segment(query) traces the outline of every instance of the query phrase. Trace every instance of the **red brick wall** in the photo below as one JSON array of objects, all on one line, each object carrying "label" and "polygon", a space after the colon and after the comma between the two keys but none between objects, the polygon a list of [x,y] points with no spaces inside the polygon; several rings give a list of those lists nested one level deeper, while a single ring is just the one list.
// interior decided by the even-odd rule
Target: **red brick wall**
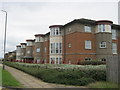
[{"label": "red brick wall", "polygon": [[[91,53],[95,53],[96,52],[96,48],[94,47],[96,47],[95,40],[95,34],[91,33],[77,32],[75,32],[67,35],[65,35],[65,36],[63,39],[63,53],[67,53],[65,54],[67,54],[65,58],[64,59],[64,54],[63,55],[64,62],[66,62],[66,63],[70,60],[72,61],[70,62],[74,64],[81,60],[84,60],[86,56],[87,57],[92,57],[90,58],[95,59],[95,55],[85,55]],[[85,49],[85,40],[91,40],[92,42],[92,49],[89,50]],[[71,48],[68,47],[68,43],[71,43]],[[64,43],[64,39],[65,38],[66,43],[65,41]],[[64,46],[65,44],[65,47]],[[65,52],[64,50],[65,49]]]},{"label": "red brick wall", "polygon": [[48,64],[49,62],[49,41],[45,41],[44,44],[44,49],[46,46],[46,53],[44,50],[43,54],[43,57],[46,58]]}]

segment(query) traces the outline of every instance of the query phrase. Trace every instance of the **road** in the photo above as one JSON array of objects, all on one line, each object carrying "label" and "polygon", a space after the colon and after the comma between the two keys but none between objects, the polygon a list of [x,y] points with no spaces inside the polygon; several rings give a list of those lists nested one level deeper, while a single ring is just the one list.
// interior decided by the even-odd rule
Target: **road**
[{"label": "road", "polygon": [[70,86],[58,84],[54,84],[43,82],[43,81],[32,76],[21,71],[14,68],[13,68],[6,66],[5,65],[5,69],[11,73],[16,79],[17,80],[22,84],[24,88],[83,88],[78,90],[83,90],[81,89],[85,88],[87,87],[77,86]]}]

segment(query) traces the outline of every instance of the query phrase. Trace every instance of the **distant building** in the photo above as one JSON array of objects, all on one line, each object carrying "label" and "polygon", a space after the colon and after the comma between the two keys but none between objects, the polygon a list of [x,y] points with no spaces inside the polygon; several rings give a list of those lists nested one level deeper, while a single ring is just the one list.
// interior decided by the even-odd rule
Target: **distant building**
[{"label": "distant building", "polygon": [[11,51],[13,52],[9,52],[5,54],[5,60],[8,61],[15,61],[16,59],[16,51]]},{"label": "distant building", "polygon": [[33,40],[26,40],[27,42],[26,51],[25,49],[26,55],[21,56],[23,55],[19,54],[18,53],[21,52],[21,46],[17,46],[17,53],[16,59],[20,60],[23,59],[19,57],[24,57],[24,60],[29,60],[34,62],[35,63],[41,63],[60,64],[79,64],[79,62],[84,61],[98,60],[105,61],[109,55],[116,55],[120,54],[120,25],[113,24],[113,22],[108,20],[102,20],[98,21],[86,19],[81,18],[83,19],[76,19],[64,25],[53,25],[49,26],[50,30],[50,32],[46,34],[36,34],[35,37],[35,41]]}]

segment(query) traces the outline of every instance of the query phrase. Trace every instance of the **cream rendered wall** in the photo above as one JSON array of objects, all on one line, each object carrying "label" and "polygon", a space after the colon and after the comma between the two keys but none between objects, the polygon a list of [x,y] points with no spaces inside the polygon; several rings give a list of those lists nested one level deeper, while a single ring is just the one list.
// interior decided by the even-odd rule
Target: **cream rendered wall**
[{"label": "cream rendered wall", "polygon": [[[61,43],[62,45],[62,36],[60,35],[58,36],[50,36],[50,46],[51,44],[52,43]],[[51,47],[50,50],[50,58],[49,59],[51,64],[51,58],[62,58],[62,53],[60,54],[51,54]],[[56,61],[55,59],[55,63],[56,65]]]}]

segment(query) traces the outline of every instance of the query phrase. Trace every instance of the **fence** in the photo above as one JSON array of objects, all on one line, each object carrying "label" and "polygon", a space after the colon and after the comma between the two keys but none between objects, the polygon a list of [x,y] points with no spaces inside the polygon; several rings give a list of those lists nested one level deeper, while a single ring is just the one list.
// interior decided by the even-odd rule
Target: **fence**
[{"label": "fence", "polygon": [[107,74],[107,79],[110,83],[111,82],[115,83],[120,84],[120,75],[119,77],[120,73],[120,56],[108,56],[106,64],[106,68],[107,72],[106,70]]}]

